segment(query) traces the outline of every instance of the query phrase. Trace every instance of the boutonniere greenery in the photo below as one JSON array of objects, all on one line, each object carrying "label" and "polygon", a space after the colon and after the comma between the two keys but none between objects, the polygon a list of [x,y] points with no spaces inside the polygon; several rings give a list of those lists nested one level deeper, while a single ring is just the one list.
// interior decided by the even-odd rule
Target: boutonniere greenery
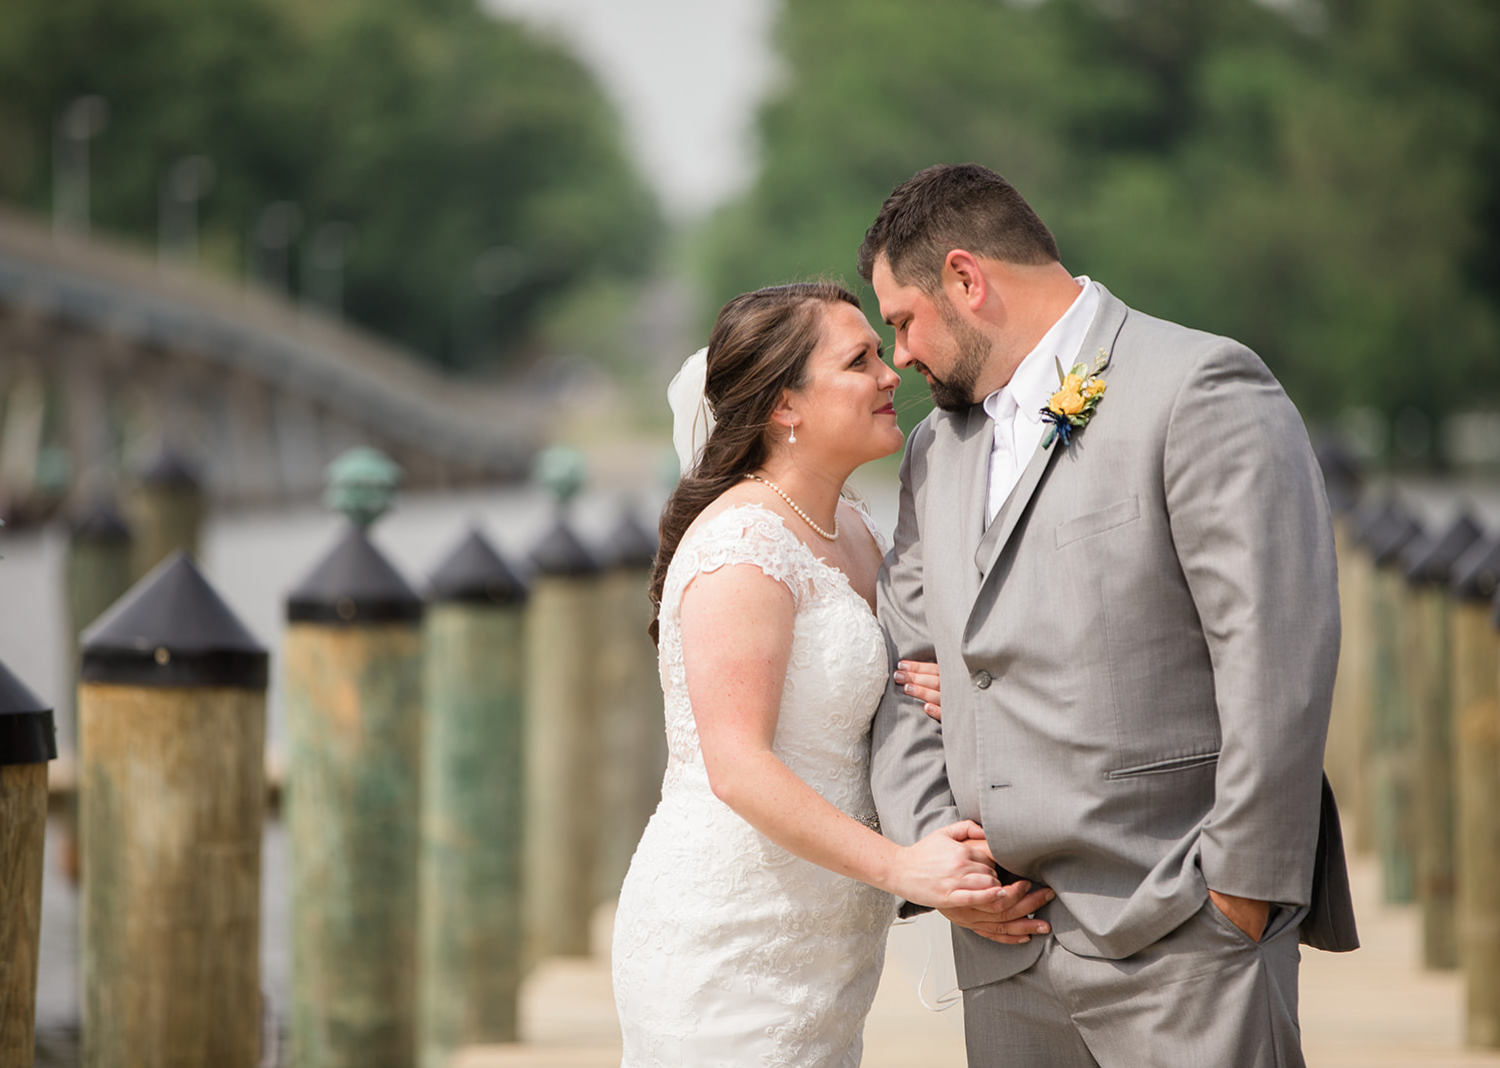
[{"label": "boutonniere greenery", "polygon": [[1064,446],[1069,444],[1074,431],[1083,429],[1091,419],[1106,389],[1106,383],[1099,377],[1109,364],[1109,354],[1101,348],[1091,371],[1081,363],[1074,365],[1071,371],[1065,373],[1059,361],[1055,359],[1060,387],[1049,399],[1041,414],[1043,421],[1051,425],[1041,445],[1046,449],[1059,437]]}]

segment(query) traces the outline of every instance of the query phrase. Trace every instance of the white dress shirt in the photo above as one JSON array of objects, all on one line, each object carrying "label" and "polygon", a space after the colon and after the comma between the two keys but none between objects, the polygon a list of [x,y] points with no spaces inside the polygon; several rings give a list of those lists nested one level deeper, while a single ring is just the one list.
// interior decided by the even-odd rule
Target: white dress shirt
[{"label": "white dress shirt", "polygon": [[986,506],[986,525],[992,522],[1039,446],[1045,427],[1040,415],[1049,398],[1059,389],[1056,367],[1060,362],[1065,373],[1080,361],[1092,366],[1092,359],[1081,359],[1081,350],[1100,303],[1098,287],[1085,275],[1074,279],[1082,287],[1077,298],[1018,366],[1007,384],[984,399],[983,407],[994,423],[994,439],[992,448]]}]

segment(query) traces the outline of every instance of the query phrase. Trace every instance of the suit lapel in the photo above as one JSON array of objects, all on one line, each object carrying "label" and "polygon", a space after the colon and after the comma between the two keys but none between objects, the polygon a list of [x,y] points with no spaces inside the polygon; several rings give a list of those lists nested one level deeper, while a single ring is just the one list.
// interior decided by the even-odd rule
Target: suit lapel
[{"label": "suit lapel", "polygon": [[[986,586],[1001,554],[1005,549],[1028,506],[1058,455],[1068,447],[1055,439],[1050,448],[1038,447],[1005,504],[981,539],[974,559]],[[1100,304],[1078,356],[1074,361],[1091,365],[1100,349],[1113,354],[1115,342],[1124,324],[1127,312],[1126,306],[1100,285]],[[979,489],[981,503],[986,486]]]}]

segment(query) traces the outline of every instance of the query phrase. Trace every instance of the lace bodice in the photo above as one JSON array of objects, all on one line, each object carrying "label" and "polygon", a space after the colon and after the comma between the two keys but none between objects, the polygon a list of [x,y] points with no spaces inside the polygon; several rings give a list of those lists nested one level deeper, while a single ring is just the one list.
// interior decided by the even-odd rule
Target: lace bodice
[{"label": "lace bodice", "polygon": [[732,565],[752,565],[789,588],[794,602],[793,642],[772,750],[789,768],[835,806],[859,820],[875,813],[868,783],[870,722],[887,678],[885,643],[872,613],[841,572],[821,560],[768,509],[747,504],[729,509],[693,530],[674,556],[664,585],[660,616],[660,664],[669,751],[662,801],[636,852],[617,910],[613,962],[627,1066],[691,1065],[858,1065],[863,1020],[875,991],[894,903],[890,895],[797,858],[761,835],[712,795],[686,686],[678,616],[683,592],[698,575]]},{"label": "lace bodice", "polygon": [[679,777],[708,788],[694,715],[688,701],[679,622],[681,600],[686,587],[700,574],[733,564],[752,564],[790,589],[795,605],[794,637],[774,751],[792,770],[838,808],[859,818],[874,816],[868,784],[868,732],[870,719],[886,683],[886,655],[881,631],[867,603],[853,591],[844,574],[821,560],[786,528],[778,514],[754,505],[728,509],[705,524],[674,558],[664,585],[660,629],[660,672],[665,701],[669,760],[664,790],[674,788]]}]

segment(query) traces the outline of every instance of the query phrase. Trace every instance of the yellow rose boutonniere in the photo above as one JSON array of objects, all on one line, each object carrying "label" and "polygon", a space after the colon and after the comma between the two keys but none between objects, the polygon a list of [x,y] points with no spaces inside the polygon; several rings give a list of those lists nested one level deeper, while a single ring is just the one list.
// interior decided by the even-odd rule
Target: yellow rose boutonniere
[{"label": "yellow rose boutonniere", "polygon": [[1109,356],[1102,348],[1092,370],[1086,370],[1083,364],[1076,364],[1069,373],[1063,371],[1060,361],[1056,361],[1060,388],[1049,399],[1041,414],[1050,427],[1042,443],[1043,448],[1050,448],[1054,440],[1060,437],[1063,445],[1069,445],[1072,433],[1085,427],[1092,417],[1106,389],[1106,384],[1099,376],[1109,365]]}]

